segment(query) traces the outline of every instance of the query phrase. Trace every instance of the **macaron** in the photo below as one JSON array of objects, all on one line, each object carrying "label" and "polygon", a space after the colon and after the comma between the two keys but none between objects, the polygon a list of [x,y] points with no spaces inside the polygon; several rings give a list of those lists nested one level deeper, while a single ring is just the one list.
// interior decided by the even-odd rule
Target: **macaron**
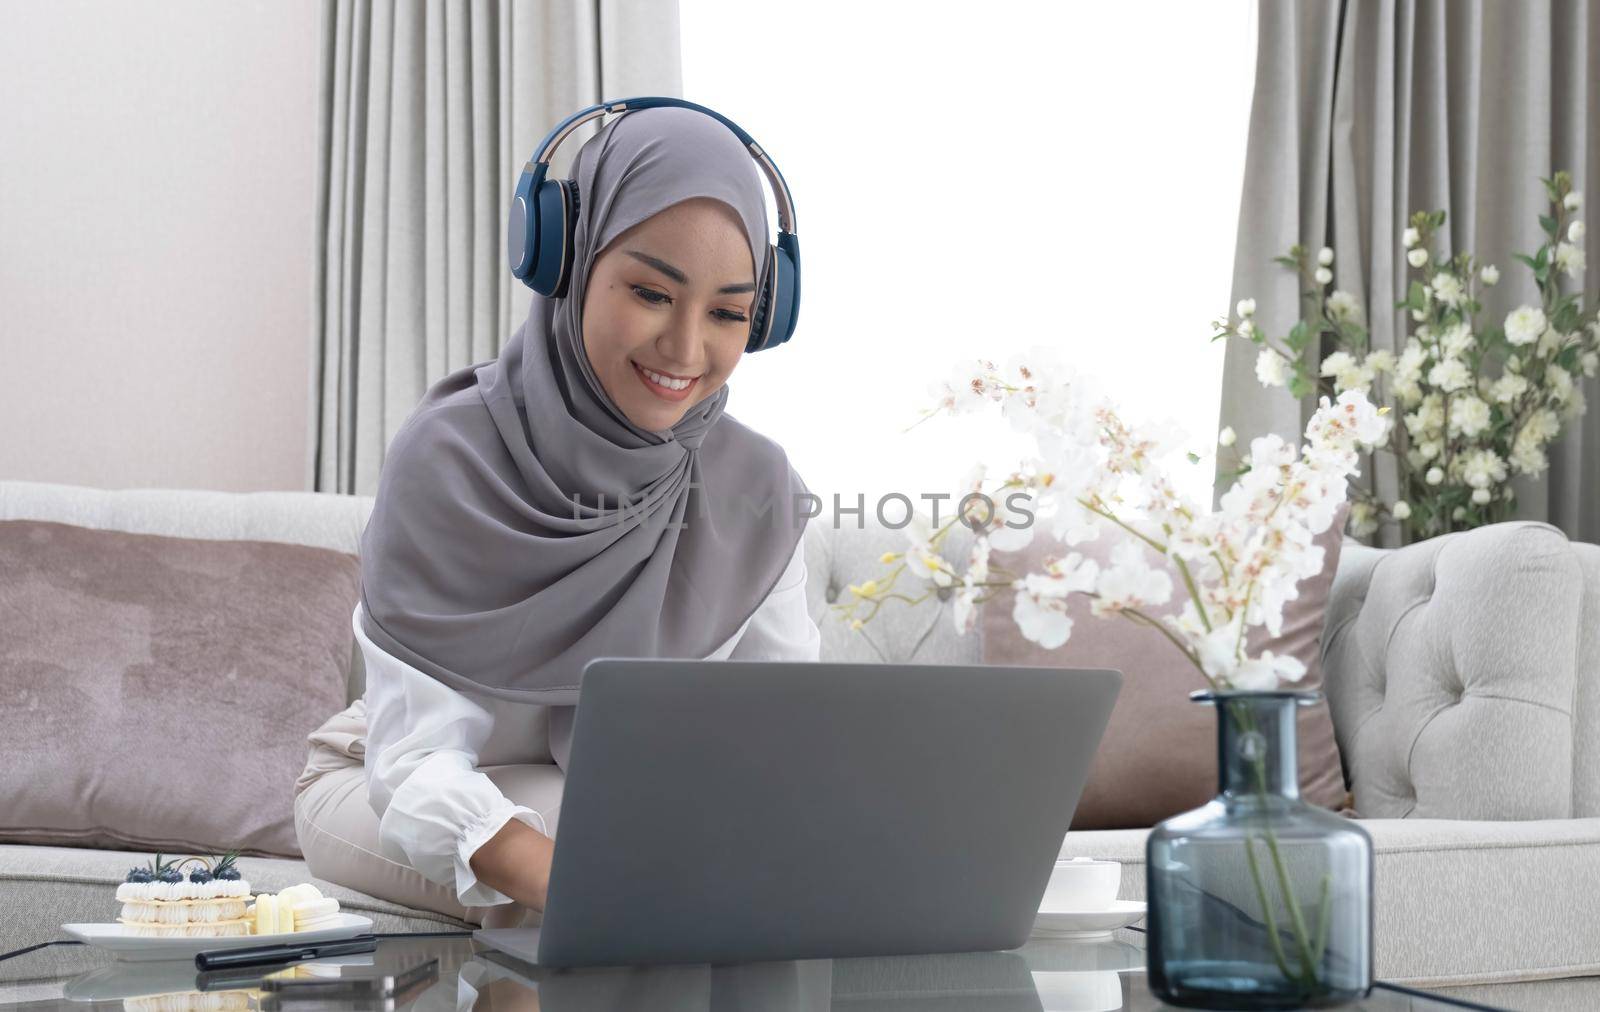
[{"label": "macaron", "polygon": [[286,900],[292,905],[297,905],[302,902],[321,899],[323,895],[317,887],[310,883],[300,883],[281,890],[278,894],[281,903]]},{"label": "macaron", "polygon": [[293,931],[316,930],[334,925],[338,921],[339,903],[337,899],[329,897],[316,899],[295,904],[293,908]]},{"label": "macaron", "polygon": [[281,931],[293,929],[280,926],[279,905],[274,895],[264,893],[256,896],[254,907],[254,930],[257,935],[275,934]]}]

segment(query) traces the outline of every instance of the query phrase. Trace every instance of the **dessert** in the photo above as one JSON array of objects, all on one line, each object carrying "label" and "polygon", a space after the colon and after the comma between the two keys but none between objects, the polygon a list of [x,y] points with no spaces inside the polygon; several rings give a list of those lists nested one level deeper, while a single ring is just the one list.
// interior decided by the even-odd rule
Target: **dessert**
[{"label": "dessert", "polygon": [[[234,863],[238,851],[228,851],[212,865],[204,858],[187,858],[180,861],[164,860],[160,853],[144,867],[132,868],[115,896],[122,905],[118,920],[137,936],[210,937],[245,935],[266,935],[335,927],[340,923],[338,899],[324,896],[313,883],[299,883],[276,893],[252,894],[250,883],[242,878]],[[204,865],[184,875],[180,868],[192,860]]]},{"label": "dessert", "polygon": [[[249,882],[243,879],[235,865],[236,851],[230,851],[211,864],[202,858],[189,858],[182,861],[164,861],[158,851],[153,863],[131,869],[115,895],[122,908],[118,920],[126,926],[131,934],[149,936],[203,937],[251,934],[251,922],[246,916],[246,902],[251,894]],[[180,867],[192,860],[203,864],[185,877]]]},{"label": "dessert", "polygon": [[247,918],[251,921],[255,935],[315,930],[336,926],[339,921],[339,904],[336,898],[323,896],[318,888],[309,882],[288,887],[277,894],[259,894],[246,910]]}]

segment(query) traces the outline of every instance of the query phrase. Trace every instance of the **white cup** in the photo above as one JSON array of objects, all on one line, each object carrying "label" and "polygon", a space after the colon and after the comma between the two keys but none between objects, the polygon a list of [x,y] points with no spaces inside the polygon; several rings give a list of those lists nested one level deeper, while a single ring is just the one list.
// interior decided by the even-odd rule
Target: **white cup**
[{"label": "white cup", "polygon": [[1096,911],[1108,909],[1116,899],[1120,888],[1121,871],[1119,862],[1078,857],[1057,860],[1043,897],[1042,909],[1053,911]]}]

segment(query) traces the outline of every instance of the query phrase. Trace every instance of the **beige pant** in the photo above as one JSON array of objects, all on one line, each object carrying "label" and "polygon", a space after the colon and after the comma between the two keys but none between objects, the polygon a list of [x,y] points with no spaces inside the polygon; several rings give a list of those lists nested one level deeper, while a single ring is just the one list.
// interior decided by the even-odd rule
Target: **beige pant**
[{"label": "beige pant", "polygon": [[[364,758],[366,730],[365,700],[357,700],[307,737],[310,751],[306,768],[296,782],[294,814],[298,838],[308,870],[315,877],[409,907],[433,911],[486,928],[537,925],[542,918],[541,912],[514,902],[491,906],[464,907],[453,890],[423,877],[416,869],[382,854],[378,842],[378,818],[368,802]],[[565,776],[558,766],[533,764],[480,767],[508,798],[537,812],[544,818],[549,836],[555,834]]]}]

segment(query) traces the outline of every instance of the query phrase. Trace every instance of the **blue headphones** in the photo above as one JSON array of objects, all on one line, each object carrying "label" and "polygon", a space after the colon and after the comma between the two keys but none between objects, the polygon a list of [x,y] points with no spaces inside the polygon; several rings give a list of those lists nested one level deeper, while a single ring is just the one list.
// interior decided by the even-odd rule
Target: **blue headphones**
[{"label": "blue headphones", "polygon": [[640,97],[590,106],[566,118],[547,135],[521,173],[510,207],[507,235],[507,252],[512,274],[541,295],[560,298],[567,289],[574,257],[574,231],[581,199],[575,179],[545,179],[551,156],[561,141],[582,123],[608,113],[658,107],[679,107],[697,110],[722,122],[745,144],[767,177],[777,203],[779,231],[776,245],[770,247],[765,271],[759,283],[746,352],[758,351],[784,344],[792,336],[798,314],[800,291],[800,256],[795,232],[793,198],[775,164],[752,137],[727,118],[704,106],[671,97]]}]

